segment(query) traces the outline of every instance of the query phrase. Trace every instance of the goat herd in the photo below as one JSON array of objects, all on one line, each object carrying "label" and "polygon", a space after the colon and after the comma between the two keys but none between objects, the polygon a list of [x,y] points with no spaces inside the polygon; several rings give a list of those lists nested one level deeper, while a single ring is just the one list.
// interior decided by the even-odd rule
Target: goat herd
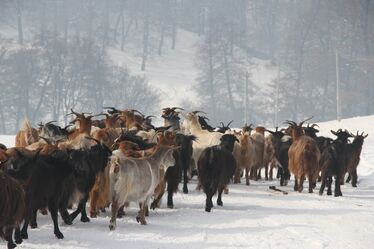
[{"label": "goat herd", "polygon": [[[357,183],[357,168],[364,139],[368,136],[363,133],[354,135],[346,130],[331,131],[335,139],[315,135],[319,132],[316,124],[302,126],[307,120],[300,122],[286,121],[287,129],[271,131],[259,126],[245,125],[240,131],[231,129],[222,123],[220,127],[214,128],[208,124],[209,119],[202,115],[202,111],[185,112],[181,107],[163,108],[164,127],[153,127],[152,116],[146,116],[138,111],[129,109],[121,110],[107,106],[106,113],[95,115],[71,111],[70,115],[74,117],[69,126],[63,128],[54,124],[54,122],[40,123],[38,129],[32,128],[27,120],[16,136],[16,147],[10,148],[0,145],[0,237],[8,241],[8,248],[13,248],[28,237],[27,227],[37,228],[37,210],[45,214],[49,211],[53,221],[54,235],[60,239],[64,237],[58,227],[58,211],[65,224],[71,225],[74,219],[79,215],[82,222],[90,221],[86,212],[86,202],[90,202],[89,214],[92,219],[111,204],[110,230],[116,229],[116,219],[124,216],[124,208],[132,202],[139,203],[139,210],[136,220],[145,226],[148,213],[148,205],[152,209],[158,208],[165,190],[167,191],[167,206],[173,209],[173,194],[177,191],[179,183],[183,181],[183,192],[188,193],[188,180],[196,173],[198,177],[198,188],[202,188],[206,195],[205,211],[210,212],[213,206],[212,197],[218,191],[217,205],[222,206],[222,193],[228,191],[227,186],[229,182],[239,183],[244,175],[247,186],[253,180],[261,179],[261,169],[265,167],[265,179],[273,180],[273,168],[278,168],[277,176],[281,186],[286,186],[292,172],[295,177],[294,191],[302,192],[304,179],[308,179],[308,189],[311,194],[318,180],[322,180],[319,192],[322,196],[327,183],[327,194],[331,195],[332,176],[335,176],[335,196],[342,196],[340,185],[344,183],[344,177],[348,173],[347,182],[351,180],[354,188]],[[101,120],[93,120],[98,115],[106,116]],[[74,206],[76,210],[70,214],[67,210]],[[181,115],[184,119],[183,123],[179,122]],[[22,230],[19,226],[23,220]]]}]

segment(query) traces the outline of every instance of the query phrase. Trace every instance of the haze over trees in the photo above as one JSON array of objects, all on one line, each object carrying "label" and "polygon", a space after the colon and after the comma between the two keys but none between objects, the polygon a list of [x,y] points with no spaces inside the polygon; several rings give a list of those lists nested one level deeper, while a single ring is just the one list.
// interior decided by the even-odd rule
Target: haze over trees
[{"label": "haze over trees", "polygon": [[[339,68],[341,117],[374,114],[374,2],[370,0],[314,0],[308,1],[286,0],[49,0],[5,0],[0,2],[0,133],[14,133],[26,115],[34,123],[46,119],[67,122],[65,115],[73,105],[77,110],[101,112],[101,106],[110,105],[140,109],[148,114],[159,114],[159,96],[156,86],[149,84],[146,77],[135,75],[124,66],[119,66],[109,57],[108,49],[115,49],[126,53],[130,50],[135,53],[141,70],[147,73],[149,60],[157,57],[187,41],[178,38],[181,30],[187,30],[199,37],[196,47],[195,63],[198,77],[190,85],[198,94],[202,106],[193,106],[208,112],[212,123],[234,119],[236,127],[244,123],[245,86],[247,81],[248,89],[247,113],[249,122],[274,125],[285,119],[299,120],[307,116],[314,116],[316,121],[335,119],[337,115],[336,54]],[[250,79],[257,69],[252,65],[259,61],[266,61],[279,71],[278,75],[270,85],[261,85]],[[170,73],[174,68],[170,68],[165,74]],[[275,109],[278,102],[278,116]]]}]

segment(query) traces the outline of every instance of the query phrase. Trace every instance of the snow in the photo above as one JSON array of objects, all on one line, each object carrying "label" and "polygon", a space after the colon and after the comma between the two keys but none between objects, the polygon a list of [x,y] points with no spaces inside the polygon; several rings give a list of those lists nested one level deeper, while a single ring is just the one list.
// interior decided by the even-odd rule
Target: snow
[{"label": "snow", "polygon": [[[335,121],[320,123],[321,134],[330,136],[329,129],[345,128],[354,133],[358,130],[369,133],[369,137],[365,140],[358,172],[359,176],[358,188],[353,188],[349,185],[342,186],[343,197],[337,198],[325,195],[319,196],[316,190],[314,194],[302,193],[295,193],[292,189],[293,181],[287,186],[280,189],[288,191],[288,195],[270,191],[267,186],[274,185],[279,186],[278,181],[268,182],[251,182],[251,186],[239,185],[230,185],[230,193],[223,196],[224,207],[214,207],[211,213],[204,212],[205,195],[195,190],[196,180],[189,184],[190,194],[176,193],[174,200],[175,209],[167,209],[165,195],[161,208],[155,211],[151,210],[150,215],[147,219],[148,225],[142,226],[136,222],[137,205],[133,205],[128,209],[124,218],[117,221],[117,228],[114,232],[108,230],[110,211],[86,224],[76,220],[72,226],[61,225],[60,229],[65,234],[65,239],[59,241],[54,237],[52,222],[49,216],[38,215],[39,228],[29,231],[29,239],[18,248],[54,248],[58,249],[109,248],[179,248],[307,248],[372,248],[374,240],[374,137],[372,133],[374,125],[374,115],[343,120],[339,123]],[[12,136],[0,136],[0,142],[12,146]],[[5,243],[1,242],[1,246],[5,247]]]},{"label": "snow", "polygon": [[150,54],[146,64],[146,70],[141,72],[141,56],[133,51],[140,51],[136,47],[129,45],[122,51],[112,47],[107,50],[112,60],[120,66],[125,66],[130,69],[133,74],[142,76],[145,75],[154,89],[160,92],[162,101],[159,109],[170,106],[180,106],[185,101],[193,101],[197,106],[199,103],[197,94],[193,89],[197,76],[197,69],[195,65],[195,58],[196,46],[198,39],[197,34],[181,29],[178,32],[178,40],[184,42],[178,42],[174,50],[170,49],[169,40],[165,40],[165,43],[162,55],[160,56],[155,52]]}]

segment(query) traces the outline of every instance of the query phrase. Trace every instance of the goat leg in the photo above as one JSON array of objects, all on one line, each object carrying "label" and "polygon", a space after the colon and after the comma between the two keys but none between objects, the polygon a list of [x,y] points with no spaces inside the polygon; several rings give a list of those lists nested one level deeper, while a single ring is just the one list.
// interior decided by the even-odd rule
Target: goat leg
[{"label": "goat leg", "polygon": [[123,218],[124,215],[125,217],[125,213],[124,209],[125,205],[121,205],[118,210],[117,213],[117,218]]},{"label": "goat leg", "polygon": [[321,182],[322,180],[319,192],[319,195],[323,195],[324,189],[325,189],[326,181],[326,176],[323,174],[322,173]]},{"label": "goat leg", "polygon": [[208,189],[206,195],[206,203],[205,210],[206,212],[210,212],[212,207],[213,207],[213,203],[212,200],[213,194],[210,192],[213,192]]},{"label": "goat leg", "polygon": [[16,245],[13,241],[12,236],[13,232],[13,228],[9,227],[7,227],[5,233],[5,239],[7,242],[7,248],[10,249],[15,248],[16,246]]},{"label": "goat leg", "polygon": [[110,220],[109,229],[111,230],[115,230],[116,226],[116,219],[119,205],[117,200],[113,197],[112,200],[112,215]]},{"label": "goat leg", "polygon": [[30,226],[32,229],[37,228],[37,210],[34,210],[32,213],[30,224]]},{"label": "goat leg", "polygon": [[61,216],[63,220],[66,225],[72,225],[72,221],[68,212],[66,208],[60,208],[59,211]]},{"label": "goat leg", "polygon": [[316,183],[313,178],[312,176],[308,176],[309,193],[313,193],[313,189],[315,188],[316,184]]},{"label": "goat leg", "polygon": [[183,172],[183,193],[188,194],[188,185],[187,187],[188,180],[187,169],[184,169]]},{"label": "goat leg", "polygon": [[358,178],[357,173],[357,169],[354,169],[353,173],[352,171],[352,187],[357,187],[357,182]]},{"label": "goat leg", "polygon": [[332,176],[327,177],[328,180],[327,183],[328,186],[327,195],[332,195],[332,191],[331,187],[332,183]]},{"label": "goat leg", "polygon": [[15,240],[16,244],[21,244],[23,241],[21,237],[20,231],[20,227],[18,224],[15,229],[15,234],[14,232]]},{"label": "goat leg", "polygon": [[334,195],[335,197],[342,196],[342,193],[340,187],[340,176],[338,173],[335,180],[335,186]]},{"label": "goat leg", "polygon": [[295,176],[294,190],[295,191],[297,191],[299,187],[298,188],[298,183],[297,176]]},{"label": "goat leg", "polygon": [[305,177],[303,174],[299,179],[298,192],[300,192],[300,194],[303,190],[303,184]]},{"label": "goat leg", "polygon": [[250,184],[250,180],[249,182],[250,177],[249,173],[250,175],[250,171],[247,167],[245,174],[246,181],[246,185],[249,186]]},{"label": "goat leg", "polygon": [[145,215],[146,209],[145,211],[147,204],[146,206],[146,201],[144,201],[139,203],[139,207],[140,209],[136,218],[136,219],[139,224],[139,221],[141,225],[146,225],[147,223],[145,219]]},{"label": "goat leg", "polygon": [[223,206],[222,197],[222,193],[224,188],[220,187],[218,191],[217,205],[222,206]]},{"label": "goat leg", "polygon": [[63,239],[64,237],[60,230],[59,229],[58,222],[58,218],[57,207],[56,203],[53,202],[55,201],[50,201],[48,205],[48,208],[50,212],[54,227],[54,232],[55,236],[59,239]]}]

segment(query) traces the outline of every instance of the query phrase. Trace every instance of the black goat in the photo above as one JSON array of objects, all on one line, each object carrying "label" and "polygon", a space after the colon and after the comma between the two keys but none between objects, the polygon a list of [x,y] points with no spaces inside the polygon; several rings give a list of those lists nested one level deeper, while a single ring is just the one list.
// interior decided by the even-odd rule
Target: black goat
[{"label": "black goat", "polygon": [[318,126],[317,124],[312,124],[310,127],[308,123],[308,126],[304,128],[305,135],[312,137],[317,143],[319,149],[321,153],[323,152],[325,148],[326,148],[332,143],[333,139],[327,137],[321,136],[317,136],[316,134],[320,131],[314,127]]},{"label": "black goat", "polygon": [[17,160],[13,160],[13,169],[6,170],[6,173],[20,181],[24,186],[26,197],[26,204],[25,221],[21,232],[16,230],[16,240],[27,239],[28,235],[27,230],[29,222],[38,209],[43,208],[48,206],[54,225],[54,233],[58,239],[62,239],[64,237],[59,229],[57,211],[62,206],[60,201],[64,191],[63,187],[65,182],[73,172],[73,167],[69,162],[67,154],[62,152],[61,153],[57,152],[49,155],[40,155],[37,153],[33,156],[27,156],[18,151],[19,156]]},{"label": "black goat", "polygon": [[218,126],[216,131],[221,133],[225,133],[226,131],[231,129],[230,126],[233,121],[232,119],[226,126],[223,122],[220,122],[220,125],[222,126]]},{"label": "black goat", "polygon": [[211,126],[206,122],[210,120],[207,117],[198,115],[198,122],[200,123],[201,127],[203,130],[207,130],[211,132],[215,131],[214,130],[214,127]]},{"label": "black goat", "polygon": [[[105,145],[100,143],[99,141],[95,140],[97,144],[93,146],[88,150],[74,150],[68,151],[69,157],[73,166],[74,170],[73,177],[69,178],[67,184],[74,187],[74,191],[78,191],[82,196],[79,201],[78,207],[70,216],[70,220],[64,219],[65,223],[70,224],[76,218],[79,213],[81,213],[81,222],[89,222],[86,211],[86,203],[89,197],[89,193],[94,185],[96,177],[99,172],[103,172],[106,166],[107,166],[108,160],[111,154],[111,150]],[[63,202],[71,204],[67,198]]]},{"label": "black goat", "polygon": [[357,167],[360,161],[360,157],[364,140],[368,135],[364,135],[364,133],[358,134],[358,131],[352,143],[347,145],[346,158],[347,159],[346,166],[346,170],[345,174],[348,171],[349,175],[346,182],[348,183],[351,179],[352,177],[352,187],[357,187]]},{"label": "black goat", "polygon": [[275,155],[280,165],[279,170],[278,168],[277,179],[279,176],[280,180],[280,185],[285,187],[288,183],[289,178],[290,180],[290,172],[288,166],[288,151],[292,143],[292,138],[288,136],[286,136],[282,130],[278,132],[278,128],[276,128],[276,131],[272,131],[268,130],[267,131],[273,135],[273,140],[272,138],[273,146],[275,151]]},{"label": "black goat", "polygon": [[69,134],[68,128],[72,125],[69,125],[63,128],[52,123],[56,121],[51,121],[44,124],[40,123],[39,126],[39,131],[40,129],[39,135],[42,137],[47,139],[53,143],[55,143],[62,140],[67,139],[67,138]]},{"label": "black goat", "polygon": [[332,177],[335,176],[335,185],[334,196],[343,196],[340,187],[341,183],[341,179],[344,175],[346,171],[346,157],[348,138],[353,136],[347,131],[342,131],[341,129],[336,132],[331,130],[331,133],[337,136],[337,139],[332,142],[323,152],[320,160],[321,174],[322,181],[319,193],[321,196],[327,183],[328,186],[327,195],[332,195],[331,184],[332,186]]},{"label": "black goat", "polygon": [[223,206],[222,197],[222,193],[225,188],[232,178],[236,168],[236,162],[234,157],[232,153],[233,151],[235,141],[239,142],[239,140],[233,135],[226,134],[221,137],[221,141],[220,145],[212,146],[205,149],[202,153],[198,161],[198,170],[199,174],[198,177],[199,183],[202,187],[206,195],[206,200],[205,211],[210,212],[213,206],[212,199],[213,195],[218,191],[217,205]]}]

